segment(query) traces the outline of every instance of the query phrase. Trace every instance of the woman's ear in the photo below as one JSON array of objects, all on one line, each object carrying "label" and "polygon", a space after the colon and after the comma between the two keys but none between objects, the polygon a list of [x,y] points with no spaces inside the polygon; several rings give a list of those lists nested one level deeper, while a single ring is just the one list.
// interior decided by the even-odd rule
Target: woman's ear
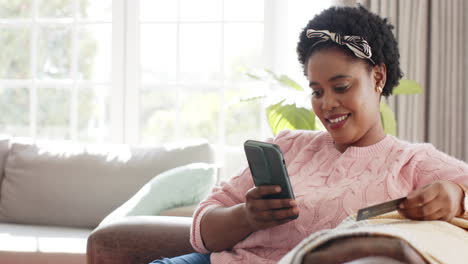
[{"label": "woman's ear", "polygon": [[373,76],[376,89],[377,89],[377,87],[385,87],[386,81],[386,76],[387,78],[386,71],[386,65],[383,63],[379,65],[375,65],[373,68]]}]

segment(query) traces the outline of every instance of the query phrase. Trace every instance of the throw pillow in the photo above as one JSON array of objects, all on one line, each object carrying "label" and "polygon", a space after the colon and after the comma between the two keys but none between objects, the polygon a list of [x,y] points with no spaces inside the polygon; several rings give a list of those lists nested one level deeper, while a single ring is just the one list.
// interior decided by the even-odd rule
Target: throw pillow
[{"label": "throw pillow", "polygon": [[194,163],[174,168],[157,175],[146,184],[132,197],[106,217],[99,225],[103,225],[123,217],[128,216],[157,215],[162,211],[170,209],[175,207],[196,204],[206,198],[210,192],[216,181],[216,166],[205,163]]}]

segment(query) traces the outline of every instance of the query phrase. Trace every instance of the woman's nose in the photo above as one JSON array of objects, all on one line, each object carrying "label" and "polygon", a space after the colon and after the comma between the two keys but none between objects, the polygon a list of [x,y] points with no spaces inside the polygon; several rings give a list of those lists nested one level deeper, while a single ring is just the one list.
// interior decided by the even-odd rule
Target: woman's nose
[{"label": "woman's nose", "polygon": [[322,110],[325,111],[331,111],[335,108],[337,108],[340,104],[337,98],[332,94],[327,95],[325,94],[322,98]]}]

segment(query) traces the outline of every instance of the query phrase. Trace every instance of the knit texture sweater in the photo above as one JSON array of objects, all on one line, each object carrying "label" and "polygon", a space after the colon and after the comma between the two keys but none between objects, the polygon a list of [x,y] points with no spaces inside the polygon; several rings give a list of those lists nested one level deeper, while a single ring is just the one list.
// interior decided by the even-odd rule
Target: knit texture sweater
[{"label": "knit texture sweater", "polygon": [[[437,150],[429,143],[410,143],[389,135],[376,144],[364,147],[349,147],[342,153],[335,148],[333,139],[328,132],[310,131],[283,131],[275,139],[267,140],[278,145],[283,153],[292,187],[299,209],[299,218],[285,224],[254,232],[235,245],[231,250],[211,253],[211,263],[217,264],[242,263],[276,263],[289,251],[302,240],[314,232],[335,227],[348,216],[356,213],[358,209],[405,196],[411,191],[437,180],[446,180],[468,185],[468,164]],[[241,173],[213,188],[211,195],[200,204],[194,215],[190,237],[192,246],[199,252],[208,253],[202,239],[200,229],[201,219],[207,211],[215,207],[229,207],[246,201],[245,193],[254,186],[250,171],[247,166]]]}]

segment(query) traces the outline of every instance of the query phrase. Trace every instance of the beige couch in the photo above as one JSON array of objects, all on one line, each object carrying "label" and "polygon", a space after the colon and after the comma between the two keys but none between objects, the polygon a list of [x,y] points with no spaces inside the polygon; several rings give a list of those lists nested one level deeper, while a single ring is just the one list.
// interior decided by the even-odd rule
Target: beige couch
[{"label": "beige couch", "polygon": [[[102,219],[139,190],[142,186],[156,175],[171,168],[194,162],[202,162],[213,163],[214,155],[210,145],[204,141],[194,141],[148,148],[137,148],[124,145],[85,145],[67,142],[35,142],[16,138],[0,137],[0,263],[17,264],[23,263],[46,264],[62,263],[73,264],[86,264],[86,252],[87,240],[92,230],[96,228]],[[161,214],[170,215],[190,215],[194,208],[174,210]]]}]

